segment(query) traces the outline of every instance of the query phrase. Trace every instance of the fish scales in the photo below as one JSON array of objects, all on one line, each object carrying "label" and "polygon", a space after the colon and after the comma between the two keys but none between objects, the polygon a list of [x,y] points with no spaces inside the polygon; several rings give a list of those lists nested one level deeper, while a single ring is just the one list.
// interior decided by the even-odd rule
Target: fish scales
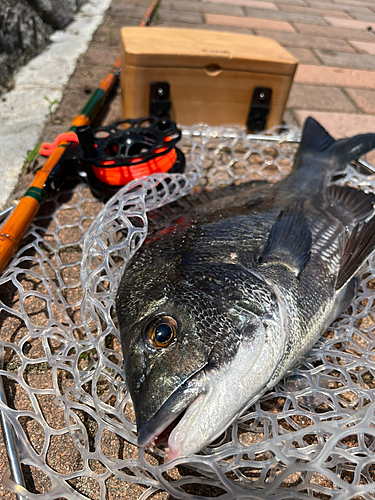
[{"label": "fish scales", "polygon": [[140,447],[167,440],[166,461],[200,451],[221,434],[241,412],[275,384],[311,347],[327,327],[353,300],[358,286],[354,275],[375,247],[374,196],[348,187],[327,187],[330,176],[346,164],[375,147],[375,134],[366,134],[337,142],[311,117],[305,124],[302,140],[291,175],[274,185],[256,183],[220,189],[206,195],[183,200],[184,211],[178,211],[179,204],[150,214],[149,233],[145,243],[129,263],[120,284],[116,300],[127,382],[134,405]]}]

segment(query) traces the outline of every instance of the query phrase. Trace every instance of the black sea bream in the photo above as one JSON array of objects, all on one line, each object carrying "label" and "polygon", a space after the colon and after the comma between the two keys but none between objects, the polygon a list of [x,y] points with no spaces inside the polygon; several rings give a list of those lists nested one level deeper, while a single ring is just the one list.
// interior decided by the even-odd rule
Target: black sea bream
[{"label": "black sea bream", "polygon": [[135,409],[139,445],[144,448],[168,438],[167,460],[195,453],[220,435],[242,411],[276,383],[311,347],[327,327],[353,300],[358,285],[354,275],[375,247],[374,196],[349,187],[327,186],[331,174],[375,147],[375,133],[336,141],[315,121],[309,117],[304,127],[302,143],[297,153],[292,173],[282,181],[273,185],[245,185],[213,191],[205,201],[185,198],[185,210],[169,211],[170,216],[153,214],[156,221],[145,243],[130,262],[120,284],[116,301],[125,365],[126,379]]}]

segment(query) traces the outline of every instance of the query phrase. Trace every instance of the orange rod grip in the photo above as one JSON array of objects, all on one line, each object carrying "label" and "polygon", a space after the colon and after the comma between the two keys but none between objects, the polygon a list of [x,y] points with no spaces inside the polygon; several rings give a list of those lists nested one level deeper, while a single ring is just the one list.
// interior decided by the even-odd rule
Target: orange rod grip
[{"label": "orange rod grip", "polygon": [[1,230],[0,237],[0,274],[2,272],[15,252],[16,252],[21,241],[39,210],[39,204],[36,199],[25,195],[20,201]]},{"label": "orange rod grip", "polygon": [[90,125],[90,121],[88,117],[86,115],[80,114],[81,115],[77,115],[73,120],[71,124],[71,128],[85,125]]},{"label": "orange rod grip", "polygon": [[55,150],[42,168],[36,173],[33,181],[29,187],[36,187],[42,190],[48,177],[51,172],[60,159],[63,154],[66,150],[66,146],[70,143],[63,141],[58,146]]}]

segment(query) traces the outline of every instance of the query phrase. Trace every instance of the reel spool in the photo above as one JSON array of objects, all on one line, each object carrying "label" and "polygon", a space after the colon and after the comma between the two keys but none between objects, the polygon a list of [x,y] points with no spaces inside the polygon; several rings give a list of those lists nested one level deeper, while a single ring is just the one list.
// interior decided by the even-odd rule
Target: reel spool
[{"label": "reel spool", "polygon": [[181,137],[181,131],[177,128],[175,123],[167,118],[144,117],[137,119],[127,119],[115,122],[107,127],[99,127],[93,131],[88,125],[77,127],[76,132],[79,140],[80,152],[78,160],[77,171],[81,178],[88,183],[94,194],[101,196],[112,196],[122,187],[133,180],[155,173],[166,172],[183,172],[185,165],[185,159],[183,153],[175,146]]}]

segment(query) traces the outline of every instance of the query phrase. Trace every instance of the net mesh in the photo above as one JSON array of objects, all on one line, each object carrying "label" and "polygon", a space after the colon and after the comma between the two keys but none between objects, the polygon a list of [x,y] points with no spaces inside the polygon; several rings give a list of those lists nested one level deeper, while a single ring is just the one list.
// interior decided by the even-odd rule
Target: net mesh
[{"label": "net mesh", "polygon": [[[0,407],[14,427],[21,461],[30,478],[25,488],[17,486],[6,471],[2,479],[7,488],[31,500],[65,498],[69,500],[131,498],[204,498],[219,496],[224,499],[244,498],[251,499],[375,499],[375,378],[374,292],[375,284],[375,260],[371,258],[361,270],[358,294],[350,308],[341,315],[303,359],[278,385],[244,413],[220,438],[198,455],[163,464],[163,449],[147,450],[138,449],[133,408],[125,385],[114,298],[125,264],[142,243],[147,233],[147,212],[192,191],[253,179],[279,180],[288,173],[297,147],[298,130],[288,129],[271,131],[267,137],[246,135],[240,128],[197,126],[184,130],[180,146],[186,156],[188,167],[186,174],[161,174],[129,184],[105,205],[93,196],[86,186],[74,184],[43,205],[15,258],[0,279],[1,319],[1,353],[4,361],[3,378],[7,394],[7,404],[0,403]],[[334,183],[352,185],[375,193],[375,177],[362,174],[351,165],[335,177]]]}]

